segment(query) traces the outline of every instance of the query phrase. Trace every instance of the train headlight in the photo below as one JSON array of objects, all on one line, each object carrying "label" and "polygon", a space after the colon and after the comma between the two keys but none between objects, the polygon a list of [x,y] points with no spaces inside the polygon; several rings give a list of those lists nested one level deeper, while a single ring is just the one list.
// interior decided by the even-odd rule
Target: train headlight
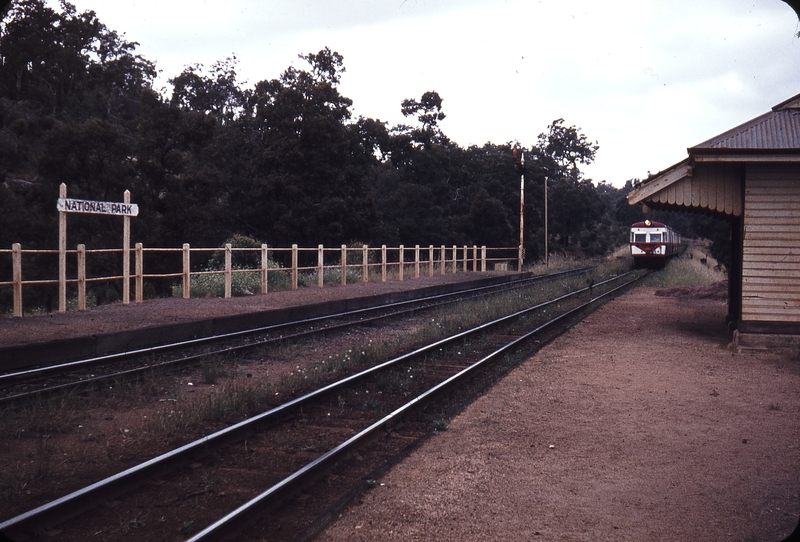
[{"label": "train headlight", "polygon": [[652,223],[648,218],[644,223],[646,227],[650,227]]}]

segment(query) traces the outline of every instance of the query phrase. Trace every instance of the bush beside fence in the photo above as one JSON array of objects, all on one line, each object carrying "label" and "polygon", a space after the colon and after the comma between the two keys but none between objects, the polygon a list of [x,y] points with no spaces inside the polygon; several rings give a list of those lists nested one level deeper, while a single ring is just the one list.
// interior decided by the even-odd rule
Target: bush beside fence
[{"label": "bush beside fence", "polygon": [[[415,247],[354,247],[326,248],[321,245],[315,248],[303,248],[293,245],[290,249],[263,245],[259,248],[235,248],[228,244],[219,248],[193,248],[187,243],[181,248],[145,248],[138,242],[130,252],[123,249],[87,249],[82,244],[73,250],[24,250],[18,242],[9,249],[0,249],[4,267],[11,256],[11,281],[0,281],[0,289],[12,289],[12,314],[16,317],[23,317],[23,288],[58,284],[59,312],[66,312],[68,289],[76,292],[76,309],[87,309],[87,286],[103,283],[124,284],[126,280],[133,282],[134,301],[139,304],[145,299],[145,281],[173,280],[172,293],[183,298],[210,296],[229,298],[236,295],[264,294],[275,289],[297,289],[301,286],[315,286],[322,288],[325,284],[396,280],[439,274],[507,269],[511,263],[520,270],[516,247],[502,248],[442,246]],[[69,279],[66,265],[60,266],[58,279],[23,280],[23,257],[54,253],[62,259],[70,258],[74,260],[73,276]],[[133,272],[125,272],[123,263],[121,276],[87,276],[87,259],[108,254],[122,256],[121,261],[131,261],[124,256],[133,252]],[[145,254],[160,256],[168,254],[180,255],[183,264],[180,272],[162,273],[145,273]],[[122,287],[122,304],[130,304],[130,288]],[[208,254],[210,259],[201,263],[196,261],[199,254]],[[252,267],[255,261],[260,261],[260,267]],[[0,271],[1,279],[8,271]]]}]

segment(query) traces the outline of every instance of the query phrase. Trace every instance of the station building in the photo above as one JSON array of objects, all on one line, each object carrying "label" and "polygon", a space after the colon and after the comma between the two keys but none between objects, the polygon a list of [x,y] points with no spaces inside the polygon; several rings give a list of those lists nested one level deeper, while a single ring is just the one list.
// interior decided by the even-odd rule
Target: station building
[{"label": "station building", "polygon": [[645,212],[656,209],[707,213],[731,222],[731,263],[729,271],[728,321],[737,347],[800,346],[800,93],[774,107],[768,112],[689,149],[687,158],[650,178],[627,196],[630,205],[642,204]]}]

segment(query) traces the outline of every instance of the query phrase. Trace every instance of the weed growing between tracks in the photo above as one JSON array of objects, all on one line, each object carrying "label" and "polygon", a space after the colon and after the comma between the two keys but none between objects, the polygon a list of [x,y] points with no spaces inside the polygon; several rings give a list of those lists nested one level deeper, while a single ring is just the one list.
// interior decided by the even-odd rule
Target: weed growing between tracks
[{"label": "weed growing between tracks", "polygon": [[[125,404],[134,405],[150,398],[158,398],[163,407],[137,430],[156,436],[183,431],[204,423],[235,421],[349,374],[375,365],[402,353],[468,328],[557,296],[588,283],[586,275],[544,283],[484,298],[466,301],[438,309],[427,317],[420,317],[408,328],[390,338],[379,340],[368,338],[363,342],[355,342],[348,348],[319,361],[301,366],[282,374],[276,382],[261,382],[257,379],[244,379],[226,358],[208,360],[202,365],[200,382],[215,387],[203,400],[180,400],[171,398],[176,385],[174,377],[157,370],[142,378],[111,387],[116,399],[122,399]],[[15,413],[16,420],[12,425],[36,426],[38,420],[70,430],[74,425],[74,416],[86,407],[85,398],[80,398],[77,403],[65,396],[58,405],[42,415],[41,410],[34,408]],[[302,350],[316,346],[319,338],[300,344],[289,344],[250,353],[248,359],[268,358],[290,360],[303,355]],[[597,282],[625,270],[618,260],[612,260],[592,273],[591,281]],[[400,382],[387,376],[381,386],[389,390],[397,388]],[[108,396],[108,390],[100,390],[99,397]],[[43,401],[43,405],[52,405],[53,401]]]},{"label": "weed growing between tracks", "polygon": [[[510,313],[587,284],[587,276],[542,283],[525,289],[457,303],[393,324],[378,328],[368,326],[360,331],[247,353],[247,359],[222,357],[205,362],[201,367],[183,372],[178,376],[157,370],[145,377],[55,399],[48,399],[21,409],[5,412],[0,423],[0,453],[4,457],[0,487],[0,498],[16,508],[41,503],[35,496],[52,494],[79,482],[72,473],[63,473],[57,481],[34,488],[33,498],[21,501],[17,496],[27,491],[47,473],[55,477],[52,466],[61,465],[67,455],[77,470],[95,478],[118,471],[120,459],[129,462],[139,457],[156,455],[178,444],[200,437],[225,424],[235,422],[325,384],[476,324]],[[403,369],[382,378],[375,389],[404,393],[408,383],[425,369],[424,363],[409,373]],[[363,410],[381,411],[387,407],[379,395],[353,397],[344,393],[331,398],[341,411],[349,402]],[[596,270],[594,282],[619,271]],[[338,345],[336,354],[324,349],[332,344]],[[272,361],[269,371],[261,367],[266,360]],[[436,412],[436,418],[444,419],[443,412]]]},{"label": "weed growing between tracks", "polygon": [[56,438],[75,432],[80,415],[73,411],[71,406],[76,400],[71,397],[63,397],[57,400],[47,400],[40,398],[31,401],[20,413],[9,408],[0,413],[0,483],[0,502],[9,503],[17,501],[21,495],[27,493],[34,482],[46,479],[50,473],[53,465],[61,451]]},{"label": "weed growing between tracks", "polygon": [[[192,401],[191,406],[182,408],[173,407],[161,409],[154,418],[156,432],[172,432],[190,430],[199,425],[221,421],[232,423],[241,418],[247,417],[250,413],[268,406],[265,400],[267,395],[260,386],[253,387],[239,379],[235,379],[224,383],[215,391],[209,392],[204,400]],[[151,426],[147,428],[152,431],[155,427]]]}]

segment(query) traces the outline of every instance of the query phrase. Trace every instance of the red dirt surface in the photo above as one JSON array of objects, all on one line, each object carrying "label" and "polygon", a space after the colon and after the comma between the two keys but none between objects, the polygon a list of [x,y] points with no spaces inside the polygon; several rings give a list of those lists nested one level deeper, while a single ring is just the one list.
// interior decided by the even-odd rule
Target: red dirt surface
[{"label": "red dirt surface", "polygon": [[[683,289],[657,293],[654,288],[641,288],[613,301],[524,363],[452,421],[448,431],[436,435],[386,476],[320,536],[320,540],[374,541],[381,540],[627,540],[778,541],[789,535],[800,517],[800,366],[796,352],[753,351],[736,354],[729,349],[724,296]],[[107,306],[83,313],[0,320],[0,343],[105,331],[324,300],[340,296],[366,295],[473,277],[461,274],[414,281],[307,290],[228,300],[157,300],[135,307]],[[73,446],[98,446],[126,457],[136,455],[138,435],[123,431],[144,414],[133,408],[131,420],[111,419],[118,432],[96,431],[98,441],[82,440]],[[74,461],[81,461],[81,454],[67,454]],[[53,472],[63,467],[53,462]]]},{"label": "red dirt surface", "polygon": [[791,534],[800,516],[800,364],[795,353],[762,351],[734,354],[728,347],[725,301],[698,298],[685,292],[682,298],[657,297],[653,288],[639,288],[602,308],[513,371],[450,423],[448,431],[437,435],[390,472],[358,504],[347,509],[319,539],[337,541],[419,540],[466,541],[490,540],[613,541],[779,541]]}]

